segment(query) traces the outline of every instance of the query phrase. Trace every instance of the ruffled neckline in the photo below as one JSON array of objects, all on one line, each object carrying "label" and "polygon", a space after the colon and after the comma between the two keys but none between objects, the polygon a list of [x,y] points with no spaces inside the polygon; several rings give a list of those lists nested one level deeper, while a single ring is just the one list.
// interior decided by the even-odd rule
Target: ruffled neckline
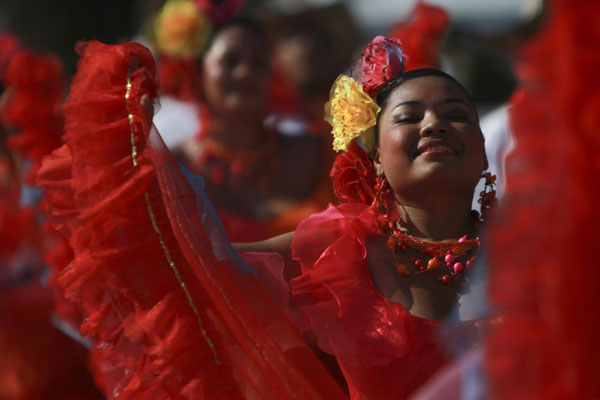
[{"label": "ruffled neckline", "polygon": [[323,212],[307,218],[297,229],[293,246],[293,256],[302,265],[302,275],[291,282],[292,293],[309,326],[318,337],[318,343],[322,350],[348,362],[363,365],[386,365],[395,359],[407,356],[417,341],[433,342],[438,325],[444,322],[424,318],[413,315],[401,304],[388,299],[378,290],[373,281],[367,264],[365,239],[369,235],[379,233],[376,215],[372,208],[362,204],[343,204],[338,206],[331,206]]}]

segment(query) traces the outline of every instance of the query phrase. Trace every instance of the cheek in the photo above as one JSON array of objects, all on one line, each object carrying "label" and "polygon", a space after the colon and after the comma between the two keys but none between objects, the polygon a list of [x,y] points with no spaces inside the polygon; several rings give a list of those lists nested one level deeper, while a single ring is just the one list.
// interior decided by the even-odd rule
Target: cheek
[{"label": "cheek", "polygon": [[384,165],[388,164],[405,163],[410,161],[410,155],[413,139],[410,131],[405,129],[397,128],[396,129],[388,130],[381,134],[379,138],[381,160]]},{"label": "cheek", "polygon": [[223,68],[217,65],[206,65],[202,78],[202,82],[205,99],[212,104],[221,102],[224,95],[227,81],[227,73]]},{"label": "cheek", "polygon": [[485,162],[486,158],[485,145],[481,133],[476,132],[469,135],[469,140],[465,142],[466,148],[466,152],[471,162],[482,169],[485,169]]}]

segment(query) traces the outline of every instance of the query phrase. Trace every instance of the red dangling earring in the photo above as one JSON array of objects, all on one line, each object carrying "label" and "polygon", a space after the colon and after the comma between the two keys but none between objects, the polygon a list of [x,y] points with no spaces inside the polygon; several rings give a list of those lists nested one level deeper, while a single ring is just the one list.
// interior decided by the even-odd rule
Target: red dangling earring
[{"label": "red dangling earring", "polygon": [[483,171],[481,177],[485,179],[484,190],[480,192],[480,198],[478,202],[481,206],[481,220],[485,222],[488,218],[492,210],[497,207],[498,201],[496,195],[495,187],[496,183],[496,176],[487,171]]},{"label": "red dangling earring", "polygon": [[390,187],[384,175],[377,175],[376,182],[374,187],[376,195],[378,210],[382,216],[388,216],[394,203]]}]

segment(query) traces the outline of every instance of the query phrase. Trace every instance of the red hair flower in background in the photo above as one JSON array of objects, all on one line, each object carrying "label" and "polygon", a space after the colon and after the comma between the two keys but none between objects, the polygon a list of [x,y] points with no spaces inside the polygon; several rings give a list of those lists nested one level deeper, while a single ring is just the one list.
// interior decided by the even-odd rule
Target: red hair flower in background
[{"label": "red hair flower in background", "polygon": [[216,24],[222,24],[232,19],[238,15],[244,6],[245,0],[195,0],[198,7],[207,15],[208,15],[211,21]]}]

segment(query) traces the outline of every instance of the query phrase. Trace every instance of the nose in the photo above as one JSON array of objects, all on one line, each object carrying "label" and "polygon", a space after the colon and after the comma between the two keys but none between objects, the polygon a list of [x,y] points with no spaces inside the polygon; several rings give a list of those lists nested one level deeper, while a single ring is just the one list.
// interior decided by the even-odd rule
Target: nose
[{"label": "nose", "polygon": [[447,121],[440,117],[435,113],[431,111],[426,112],[421,125],[420,134],[421,136],[440,135],[444,135],[449,133],[450,129]]},{"label": "nose", "polygon": [[241,62],[236,65],[236,66],[233,71],[233,74],[234,78],[239,79],[237,80],[246,78],[252,74],[252,70],[251,65],[247,62]]}]

